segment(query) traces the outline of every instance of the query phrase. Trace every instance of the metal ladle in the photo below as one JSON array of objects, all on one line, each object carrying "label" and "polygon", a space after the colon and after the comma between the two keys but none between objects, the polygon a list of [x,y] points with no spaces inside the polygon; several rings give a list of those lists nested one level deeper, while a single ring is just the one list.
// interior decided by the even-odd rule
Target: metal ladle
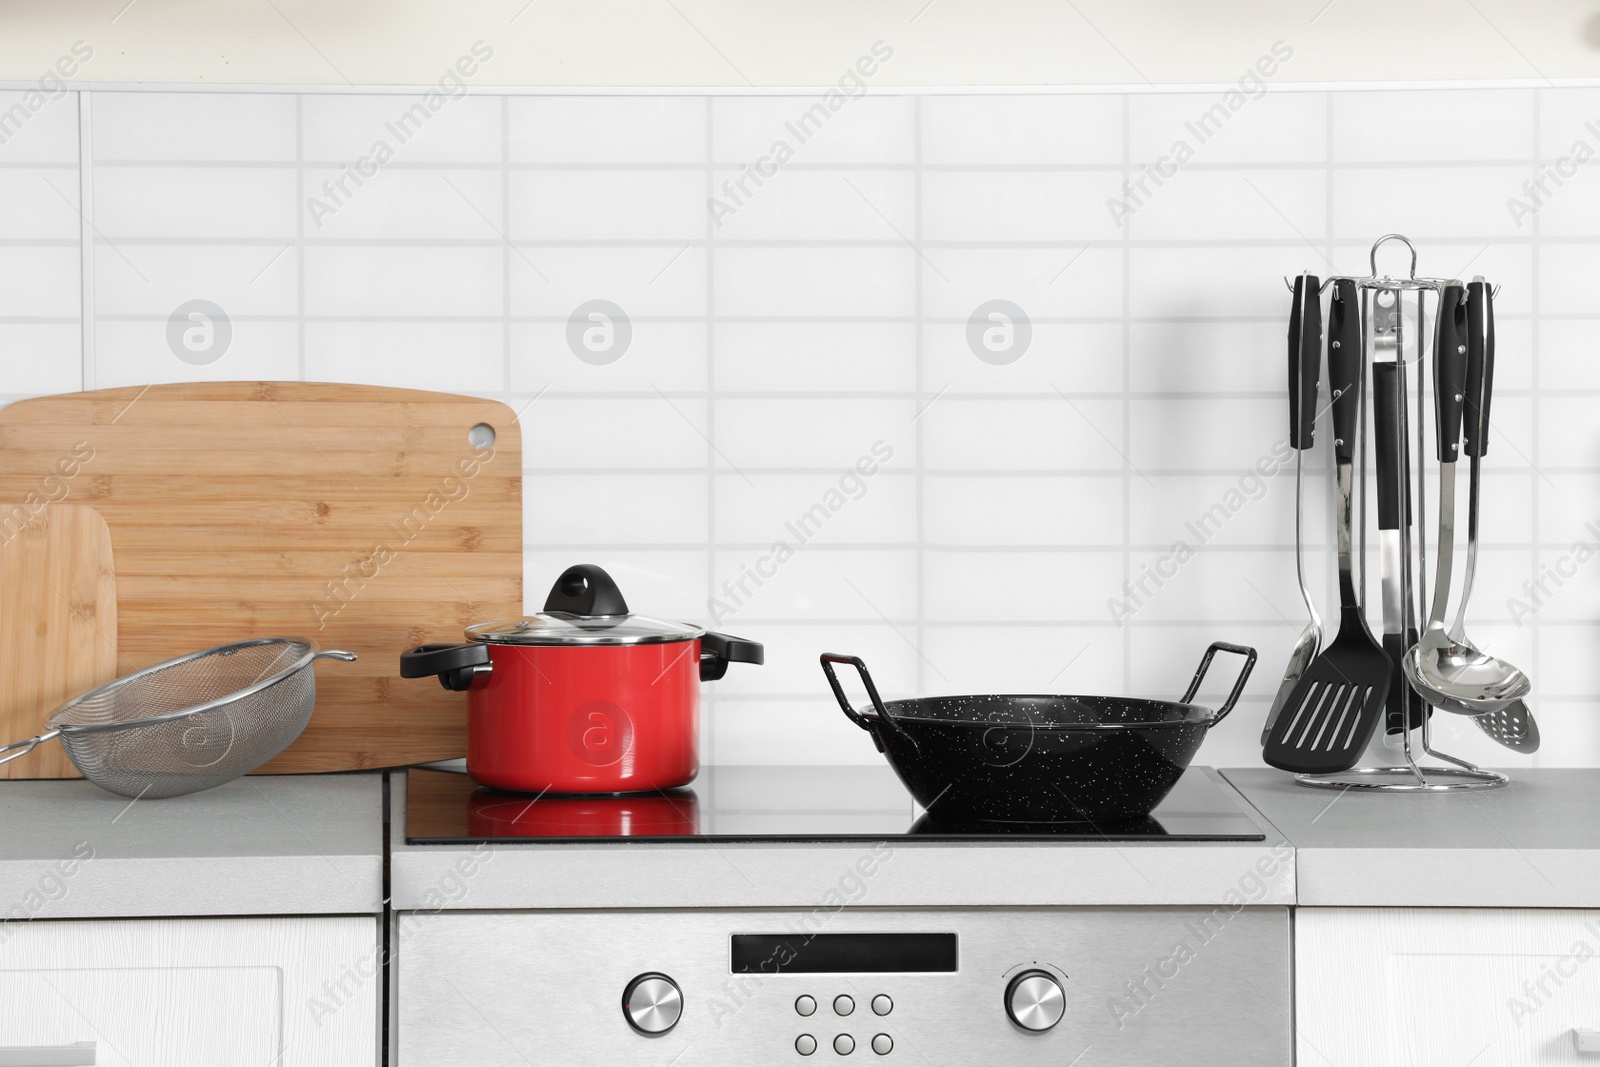
[{"label": "metal ladle", "polygon": [[[1531,692],[1531,683],[1521,669],[1478,650],[1464,637],[1464,612],[1476,561],[1479,466],[1488,421],[1486,400],[1491,372],[1492,307],[1489,290],[1479,279],[1474,282],[1476,306],[1469,310],[1467,294],[1459,284],[1447,286],[1441,297],[1435,343],[1435,396],[1440,468],[1437,573],[1428,624],[1423,636],[1402,664],[1408,679],[1431,703],[1443,710],[1473,716],[1502,711]],[[1456,462],[1460,448],[1463,401],[1471,393],[1473,400],[1468,447],[1472,457],[1469,497],[1469,557],[1462,611],[1450,633],[1445,628],[1453,557]],[[1475,349],[1471,369],[1474,389],[1467,389],[1469,344]]]}]

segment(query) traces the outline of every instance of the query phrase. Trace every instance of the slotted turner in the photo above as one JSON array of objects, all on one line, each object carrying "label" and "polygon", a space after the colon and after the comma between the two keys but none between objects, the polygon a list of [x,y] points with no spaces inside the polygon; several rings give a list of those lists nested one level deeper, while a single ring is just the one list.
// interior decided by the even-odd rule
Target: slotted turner
[{"label": "slotted turner", "polygon": [[1299,773],[1330,773],[1354,767],[1383,718],[1393,665],[1372,635],[1357,601],[1352,574],[1352,500],[1356,426],[1361,394],[1363,332],[1355,282],[1338,281],[1330,307],[1328,361],[1337,479],[1340,621],[1336,638],[1312,661],[1288,697],[1265,745],[1264,758],[1269,765]]}]

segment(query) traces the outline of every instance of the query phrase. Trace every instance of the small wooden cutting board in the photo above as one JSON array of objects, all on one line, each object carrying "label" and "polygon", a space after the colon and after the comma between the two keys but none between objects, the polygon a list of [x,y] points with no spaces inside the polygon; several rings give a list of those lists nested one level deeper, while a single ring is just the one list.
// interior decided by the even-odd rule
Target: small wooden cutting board
[{"label": "small wooden cutting board", "polygon": [[[110,530],[100,514],[88,506],[48,502],[48,487],[15,504],[0,504],[0,745],[25,740],[43,731],[48,718],[62,703],[114,679],[118,673],[116,583]],[[80,777],[58,743],[43,744],[25,757],[0,765],[0,779]]]}]

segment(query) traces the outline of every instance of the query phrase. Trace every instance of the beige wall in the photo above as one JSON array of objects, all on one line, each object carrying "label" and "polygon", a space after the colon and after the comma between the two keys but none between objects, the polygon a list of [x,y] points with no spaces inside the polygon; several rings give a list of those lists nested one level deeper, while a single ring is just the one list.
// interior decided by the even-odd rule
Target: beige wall
[{"label": "beige wall", "polygon": [[395,85],[433,82],[478,39],[493,48],[493,58],[472,78],[477,86],[813,86],[831,83],[878,39],[889,43],[895,55],[872,79],[875,86],[1123,85],[1217,83],[1234,80],[1277,40],[1295,50],[1275,82],[1513,80],[1600,78],[1600,4],[1590,0],[1150,0],[813,0],[617,0],[463,0],[102,0],[3,0],[0,4],[0,82],[35,81],[80,39],[93,48],[93,58],[70,78],[76,83]]}]

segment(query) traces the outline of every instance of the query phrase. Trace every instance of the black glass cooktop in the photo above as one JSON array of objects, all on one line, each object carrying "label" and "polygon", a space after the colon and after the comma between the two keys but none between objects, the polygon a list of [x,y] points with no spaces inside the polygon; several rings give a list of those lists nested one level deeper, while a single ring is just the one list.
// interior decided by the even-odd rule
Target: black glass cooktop
[{"label": "black glass cooktop", "polygon": [[689,788],[631,795],[579,796],[532,795],[498,792],[479,787],[461,772],[419,768],[406,771],[405,836],[408,844],[627,842],[780,841],[792,842],[916,838],[951,840],[1132,841],[1158,839],[1186,841],[1261,841],[1265,835],[1243,811],[1231,790],[1202,768],[1190,768],[1148,818],[1135,823],[1104,824],[944,823],[919,810],[888,766],[812,767],[723,766],[706,768]]}]

